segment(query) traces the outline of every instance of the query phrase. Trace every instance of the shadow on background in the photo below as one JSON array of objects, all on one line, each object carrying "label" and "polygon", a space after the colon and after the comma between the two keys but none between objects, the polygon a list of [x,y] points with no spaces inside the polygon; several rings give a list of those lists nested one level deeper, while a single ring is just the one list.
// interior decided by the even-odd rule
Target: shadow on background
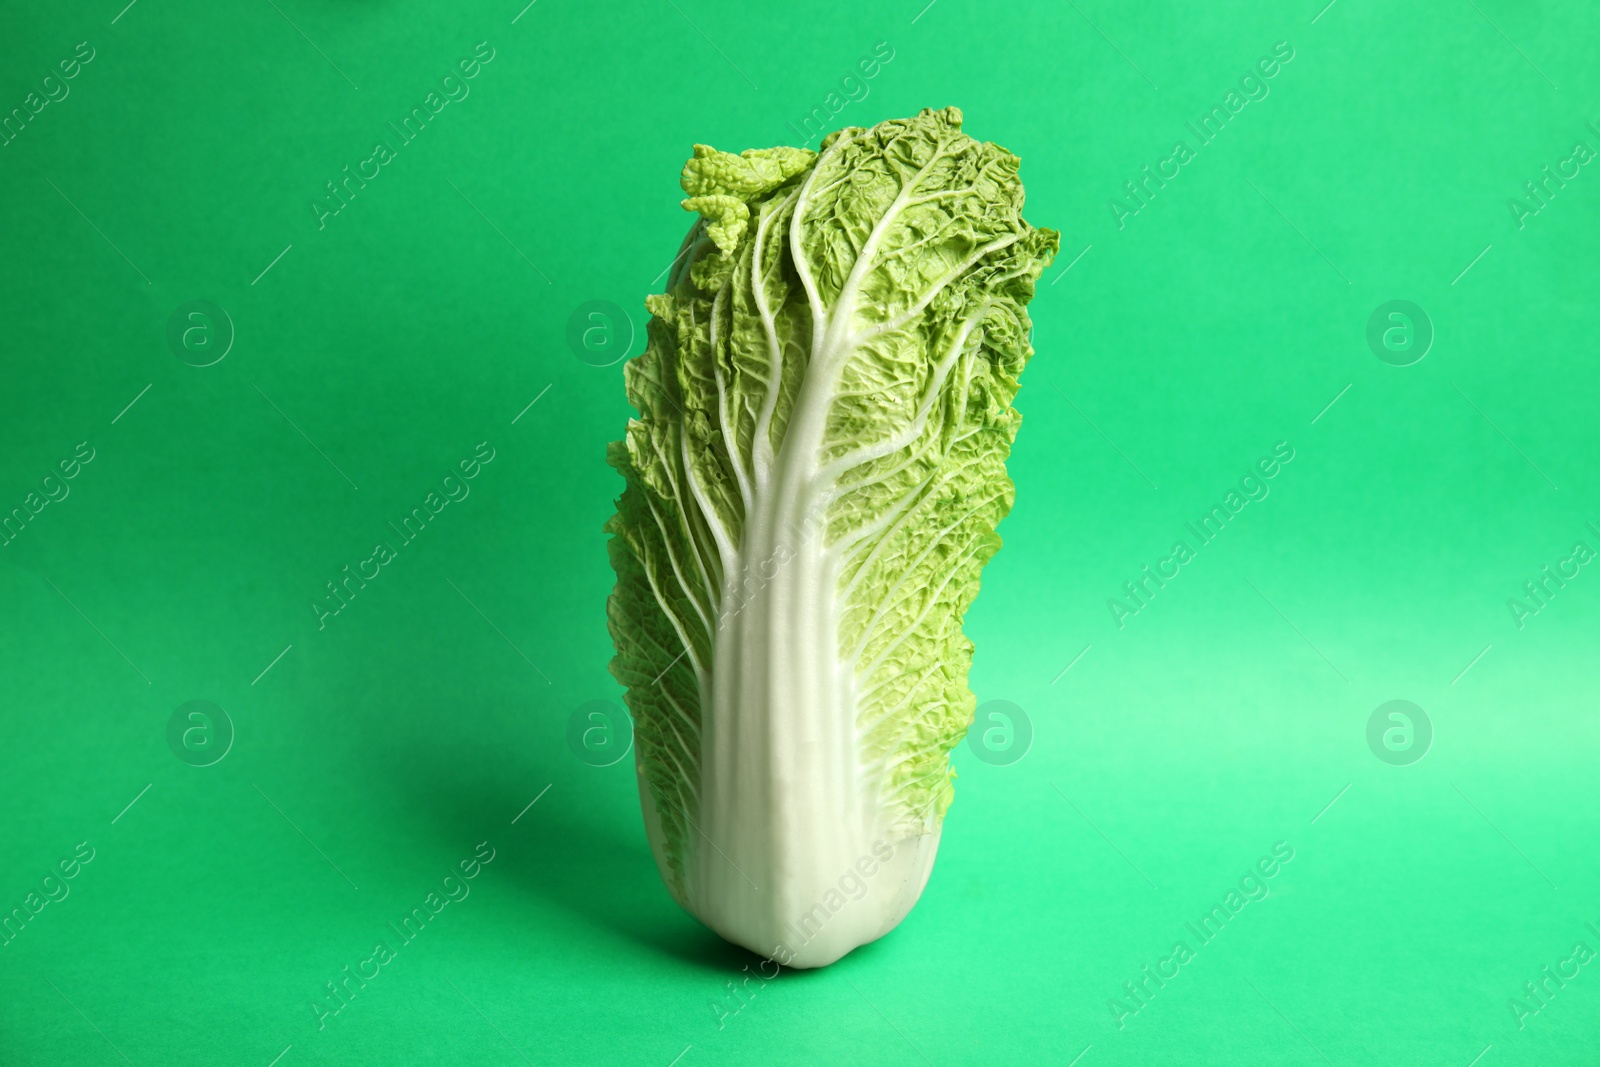
[{"label": "shadow on background", "polygon": [[[546,767],[530,771],[522,760],[513,775],[504,751],[471,743],[466,733],[447,738],[404,738],[398,758],[378,760],[378,787],[391,793],[400,816],[430,845],[451,849],[488,838],[497,849],[496,874],[519,895],[551,905],[573,919],[671,957],[715,972],[737,971],[755,956],[727,943],[677,906],[660,880],[636,810],[625,825],[612,797],[594,802],[614,787],[600,776],[613,775],[633,791],[631,756],[615,768],[594,769],[577,765],[563,777],[559,769],[549,790],[511,826],[510,820],[534,798],[552,773]],[[496,735],[474,730],[471,737]]]}]

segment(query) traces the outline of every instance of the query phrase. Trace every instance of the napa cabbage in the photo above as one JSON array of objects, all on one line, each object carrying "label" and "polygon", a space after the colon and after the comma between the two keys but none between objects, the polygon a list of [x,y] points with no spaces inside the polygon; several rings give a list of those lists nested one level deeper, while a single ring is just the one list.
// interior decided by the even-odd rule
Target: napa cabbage
[{"label": "napa cabbage", "polygon": [[648,297],[648,345],[624,367],[627,396],[639,413],[607,456],[626,484],[607,528],[617,581],[607,609],[618,678],[634,722],[638,784],[647,833],[661,875],[677,902],[722,936],[785,965],[821,966],[893,929],[915,903],[929,875],[953,787],[949,755],[975,715],[967,678],[973,648],[961,626],[1014,495],[1005,465],[1021,417],[1011,404],[1032,349],[1027,305],[1059,238],[1022,220],[1024,194],[1015,154],[963,134],[957,108],[831,133],[816,150],[783,147],[727,153],[700,144],[682,170],[683,207],[697,214],[662,293]]}]

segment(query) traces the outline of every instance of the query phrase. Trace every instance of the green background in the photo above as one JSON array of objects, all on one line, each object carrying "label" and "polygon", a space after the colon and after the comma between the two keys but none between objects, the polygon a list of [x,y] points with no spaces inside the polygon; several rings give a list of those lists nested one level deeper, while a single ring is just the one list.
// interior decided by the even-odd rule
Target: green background
[{"label": "green background", "polygon": [[[1594,1064],[1600,1044],[1600,964],[1589,963],[1520,1027],[1508,1001],[1582,942],[1600,950],[1596,693],[1600,579],[1586,566],[1521,627],[1506,602],[1581,542],[1598,547],[1596,246],[1600,177],[1591,162],[1520,226],[1509,199],[1600,135],[1599,22],[1583,4],[1525,0],[1178,4],[910,2],[861,7],[662,0],[611,5],[377,2],[11,4],[0,16],[0,111],[17,107],[82,40],[96,55],[0,154],[0,304],[5,314],[0,511],[18,507],[81,441],[95,457],[3,550],[0,910],[17,909],[79,841],[95,856],[0,952],[0,1062],[7,1064],[767,1064]],[[960,105],[968,132],[1021,154],[1031,222],[1061,230],[1063,251],[1032,304],[1037,355],[1022,383],[1016,505],[968,622],[978,699],[1015,701],[1033,724],[1025,759],[994,767],[963,746],[940,859],[920,904],[896,932],[821,972],[782,974],[739,1010],[728,985],[756,958],[725,946],[672,904],[647,853],[630,760],[595,768],[567,745],[568,717],[587,700],[618,700],[602,611],[612,581],[600,528],[621,485],[602,457],[628,416],[619,366],[571,350],[567,322],[589,300],[618,304],[636,326],[686,227],[676,174],[696,141],[731,150],[782,143],[879,41],[894,51],[833,127]],[[1281,440],[1295,459],[1139,613],[1118,626],[1107,604]],[[1295,50],[1269,87],[1120,229],[1109,203],[1282,40]],[[469,87],[320,230],[309,205],[483,41],[495,52]],[[322,1030],[309,1006],[485,840],[496,858]],[[495,459],[323,629],[309,606],[485,440]],[[1392,698],[1423,707],[1435,733],[1425,759],[1393,767],[1367,747],[1367,718]],[[1424,308],[1436,336],[1420,363],[1393,367],[1367,345],[1368,316],[1395,298]],[[223,360],[197,368],[168,348],[168,317],[202,298],[225,308],[237,337]],[[166,741],[173,710],[194,699],[223,707],[236,735],[219,763],[188,766]],[[1295,855],[1208,946],[1185,931],[1281,840]],[[1121,1026],[1106,1002],[1182,938],[1197,956]]]}]

